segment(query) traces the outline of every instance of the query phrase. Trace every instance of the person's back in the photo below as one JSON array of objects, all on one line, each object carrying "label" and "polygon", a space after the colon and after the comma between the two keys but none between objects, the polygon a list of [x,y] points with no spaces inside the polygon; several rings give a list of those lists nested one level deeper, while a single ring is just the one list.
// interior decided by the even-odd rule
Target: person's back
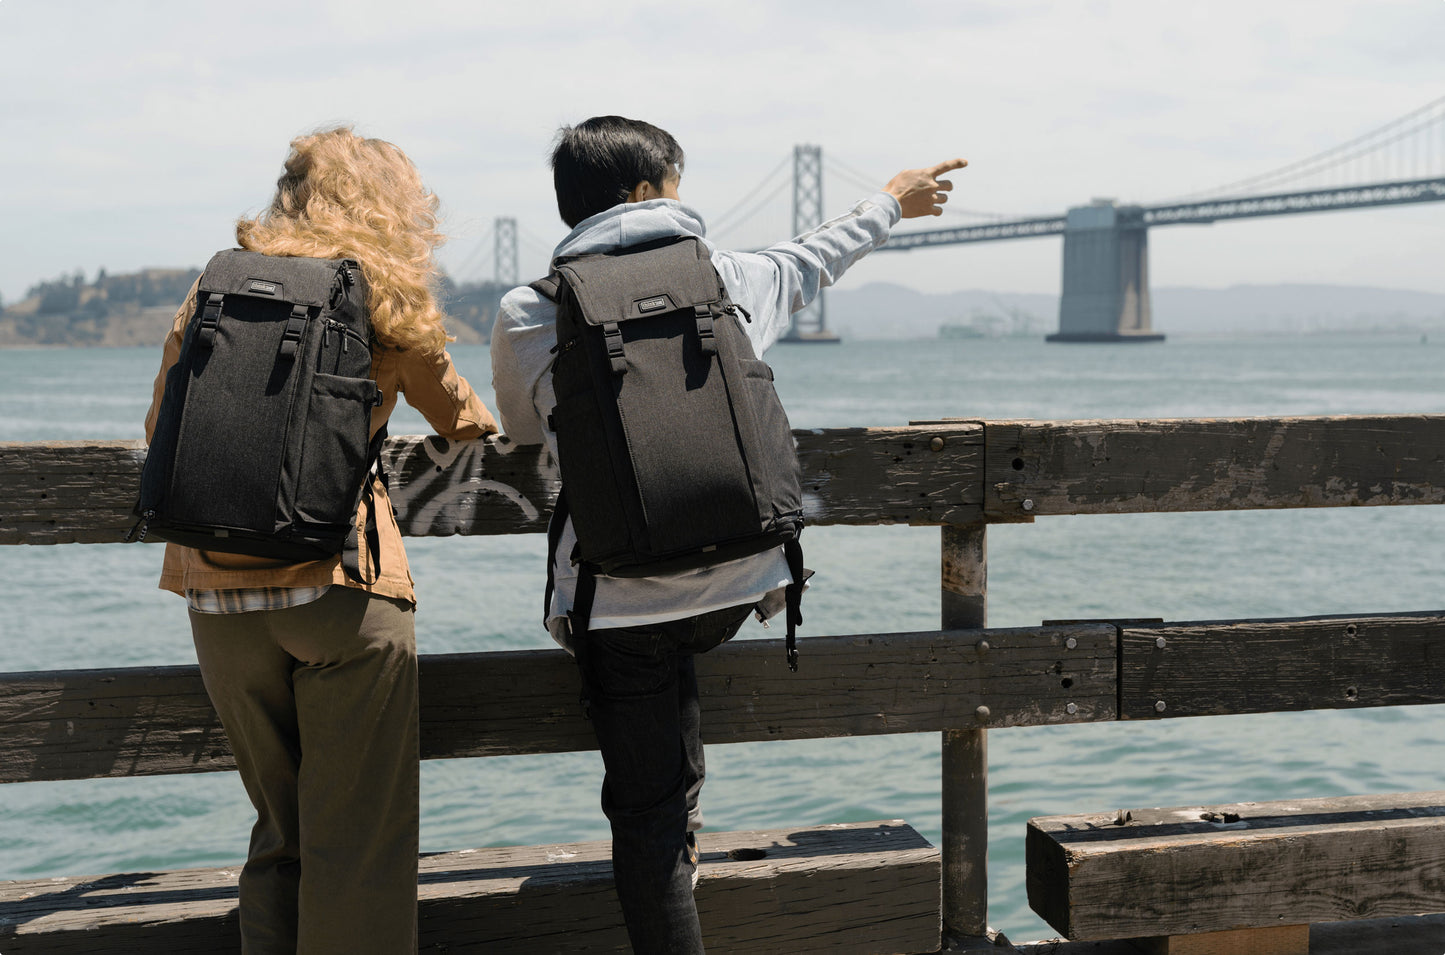
[{"label": "person's back", "polygon": [[[614,874],[633,949],[641,954],[702,952],[702,936],[691,891],[697,860],[693,834],[702,824],[698,803],[704,768],[693,656],[732,637],[752,613],[764,618],[783,607],[782,592],[796,579],[781,548],[684,571],[639,578],[596,575],[585,629],[568,618],[577,612],[579,574],[571,559],[578,539],[568,520],[548,554],[554,586],[546,623],[556,639],[576,655],[606,769],[601,803],[612,825]],[[555,249],[555,258],[608,252],[682,236],[701,240],[730,297],[750,317],[741,326],[759,356],[787,330],[792,313],[806,306],[822,287],[833,283],[853,262],[885,241],[892,225],[904,214],[935,214],[949,186],[934,177],[964,164],[960,160],[897,176],[885,190],[804,236],[755,254],[720,251],[705,242],[702,218],[678,199],[684,153],[671,136],[651,124],[619,117],[598,117],[562,131],[552,159],[559,211],[573,232]],[[556,338],[556,307],[533,288],[523,287],[504,297],[492,335],[493,382],[503,430],[518,443],[544,443],[558,457],[557,435],[548,421],[558,401],[551,374]]]},{"label": "person's back", "polygon": [[[160,587],[185,596],[202,677],[235,753],[239,773],[258,815],[239,880],[241,940],[246,953],[415,951],[419,739],[413,587],[400,535],[382,481],[372,475],[353,520],[375,526],[376,548],[360,547],[358,576],[346,572],[340,556],[297,562],[204,550],[167,543]],[[295,139],[273,203],[260,217],[237,224],[238,244],[264,255],[356,260],[365,272],[372,332],[370,374],[382,399],[370,416],[371,437],[381,430],[402,393],[443,436],[475,439],[496,429],[490,415],[450,362],[445,331],[429,285],[434,278],[435,200],[399,148],[338,128]],[[153,437],[167,379],[199,304],[194,286],[168,335],[145,429]],[[320,357],[300,352],[298,362]]]}]

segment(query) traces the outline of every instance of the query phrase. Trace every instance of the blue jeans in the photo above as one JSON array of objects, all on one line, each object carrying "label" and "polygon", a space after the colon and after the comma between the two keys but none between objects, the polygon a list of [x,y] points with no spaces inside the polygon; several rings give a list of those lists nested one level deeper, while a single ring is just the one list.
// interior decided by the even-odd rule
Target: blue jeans
[{"label": "blue jeans", "polygon": [[705,774],[697,685],[692,657],[733,637],[753,608],[749,604],[659,624],[590,631],[585,655],[591,703],[591,719],[605,766],[601,805],[611,824],[614,881],[633,949],[637,955],[687,955],[704,952],[691,883],[693,868],[687,845],[689,830],[699,827],[698,798]]}]

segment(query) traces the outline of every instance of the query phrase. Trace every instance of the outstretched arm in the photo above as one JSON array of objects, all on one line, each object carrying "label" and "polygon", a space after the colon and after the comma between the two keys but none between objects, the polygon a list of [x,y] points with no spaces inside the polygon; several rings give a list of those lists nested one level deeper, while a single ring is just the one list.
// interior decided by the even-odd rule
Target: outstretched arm
[{"label": "outstretched arm", "polygon": [[938,179],[942,174],[968,166],[966,159],[952,159],[923,169],[907,170],[897,173],[883,189],[898,200],[902,209],[902,218],[942,215],[942,205],[948,200],[947,193],[953,189],[951,181]]}]

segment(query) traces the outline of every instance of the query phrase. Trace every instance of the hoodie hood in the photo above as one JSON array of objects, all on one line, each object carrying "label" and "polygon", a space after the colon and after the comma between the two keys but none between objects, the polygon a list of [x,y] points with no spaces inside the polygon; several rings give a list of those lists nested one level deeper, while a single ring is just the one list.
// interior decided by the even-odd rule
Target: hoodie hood
[{"label": "hoodie hood", "polygon": [[[701,238],[705,236],[706,225],[700,213],[688,205],[672,199],[655,199],[637,203],[622,203],[582,221],[554,249],[553,258],[610,251],[669,236],[690,235]],[[710,253],[713,246],[704,240]]]}]

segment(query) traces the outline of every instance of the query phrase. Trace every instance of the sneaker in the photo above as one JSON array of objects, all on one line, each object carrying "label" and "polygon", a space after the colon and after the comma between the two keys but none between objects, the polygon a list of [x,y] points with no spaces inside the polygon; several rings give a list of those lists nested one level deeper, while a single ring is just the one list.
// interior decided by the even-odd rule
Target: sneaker
[{"label": "sneaker", "polygon": [[686,849],[688,862],[691,867],[691,886],[695,890],[699,880],[699,868],[700,854],[696,844],[695,833],[688,832],[686,838]]}]

